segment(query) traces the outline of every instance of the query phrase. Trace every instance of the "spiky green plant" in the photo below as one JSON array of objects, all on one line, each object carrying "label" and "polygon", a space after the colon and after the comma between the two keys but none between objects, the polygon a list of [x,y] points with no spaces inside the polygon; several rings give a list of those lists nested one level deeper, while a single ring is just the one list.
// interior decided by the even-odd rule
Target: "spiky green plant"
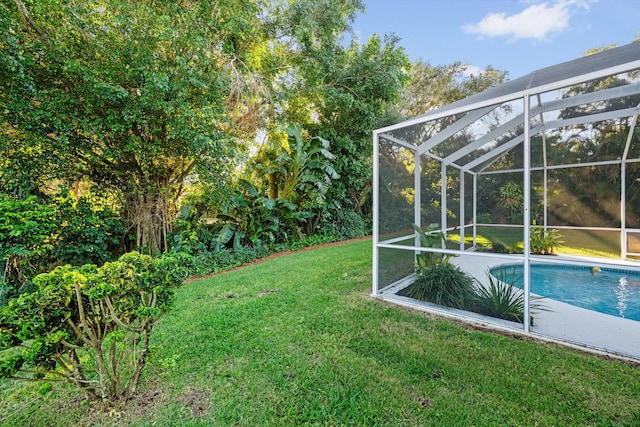
[{"label": "spiky green plant", "polygon": [[458,267],[448,262],[439,262],[419,270],[416,280],[411,286],[406,289],[405,295],[415,299],[432,302],[439,305],[456,308],[463,309],[473,300],[474,292],[473,279]]},{"label": "spiky green plant", "polygon": [[541,226],[537,226],[535,220],[530,230],[530,251],[532,254],[547,255],[553,254],[558,247],[563,243],[559,232],[555,229],[545,229]]},{"label": "spiky green plant", "polygon": [[[488,270],[487,275],[488,282],[487,286],[483,286],[478,283],[474,289],[474,311],[483,314],[498,318],[522,323],[524,318],[525,296],[524,291],[513,285],[521,278],[512,274],[508,274],[504,268],[501,268],[495,277]],[[530,308],[532,312],[536,310],[548,310],[540,301],[541,298],[532,296]]]},{"label": "spiky green plant", "polygon": [[[439,225],[436,223],[432,223],[424,230],[416,224],[413,224],[413,228],[419,237],[421,246],[427,248],[435,248],[444,246],[446,240],[443,231],[438,231]],[[448,263],[451,257],[449,254],[434,252],[422,252],[416,255],[416,268],[418,272],[438,263]]]}]

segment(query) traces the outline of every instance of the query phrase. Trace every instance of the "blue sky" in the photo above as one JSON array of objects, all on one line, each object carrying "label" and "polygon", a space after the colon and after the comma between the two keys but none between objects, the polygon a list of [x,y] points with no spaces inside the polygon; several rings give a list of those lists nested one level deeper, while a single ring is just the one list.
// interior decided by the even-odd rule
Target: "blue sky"
[{"label": "blue sky", "polygon": [[359,14],[353,24],[354,33],[363,43],[374,33],[381,36],[392,32],[401,38],[401,43],[412,61],[421,59],[434,65],[447,65],[457,61],[469,64],[472,71],[475,67],[482,69],[489,65],[508,72],[508,79],[514,79],[535,70],[580,57],[586,50],[611,44],[628,44],[640,36],[640,2],[636,0],[395,0],[364,0],[367,10],[365,14]]}]

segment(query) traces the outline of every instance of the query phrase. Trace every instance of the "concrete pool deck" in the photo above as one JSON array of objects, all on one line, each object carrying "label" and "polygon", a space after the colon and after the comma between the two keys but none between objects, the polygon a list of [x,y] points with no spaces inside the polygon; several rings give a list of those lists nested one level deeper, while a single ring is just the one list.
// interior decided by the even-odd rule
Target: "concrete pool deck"
[{"label": "concrete pool deck", "polygon": [[[531,335],[538,338],[557,341],[588,350],[619,356],[640,361],[640,322],[601,313],[547,298],[541,301],[549,311],[533,311],[534,323],[530,330]],[[396,304],[448,317],[457,318],[491,328],[515,330],[523,333],[523,326],[517,323],[505,321],[458,310],[450,309],[396,295],[398,291],[411,283],[412,279],[408,278],[382,290],[379,295],[381,299]],[[502,256],[498,257],[487,257],[474,254],[462,254],[451,261],[458,265],[469,274],[481,280],[485,278],[489,269],[502,264],[521,262],[517,257]],[[596,258],[567,256],[557,256],[531,257],[532,262],[551,263],[566,262],[595,267],[629,268],[640,269],[640,262]]]}]

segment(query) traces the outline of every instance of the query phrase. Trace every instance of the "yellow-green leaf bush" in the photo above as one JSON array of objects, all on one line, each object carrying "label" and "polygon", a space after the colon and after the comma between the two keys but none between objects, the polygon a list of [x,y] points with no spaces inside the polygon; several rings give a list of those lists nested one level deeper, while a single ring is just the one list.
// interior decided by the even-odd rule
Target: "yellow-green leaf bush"
[{"label": "yellow-green leaf bush", "polygon": [[157,258],[132,252],[99,267],[90,264],[79,267],[61,266],[48,273],[41,274],[33,278],[38,290],[12,299],[0,311],[0,377],[20,380],[65,381],[79,388],[91,399],[129,397],[134,394],[148,353],[150,335],[156,322],[172,308],[175,289],[183,283],[186,273],[175,258],[167,255]]}]

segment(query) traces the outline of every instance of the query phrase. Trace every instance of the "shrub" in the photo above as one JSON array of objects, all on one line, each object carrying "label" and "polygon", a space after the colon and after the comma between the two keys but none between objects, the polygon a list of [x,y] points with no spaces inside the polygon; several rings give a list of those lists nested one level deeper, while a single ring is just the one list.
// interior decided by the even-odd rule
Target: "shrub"
[{"label": "shrub", "polygon": [[85,196],[76,201],[70,197],[58,200],[54,206],[56,210],[56,223],[60,224],[52,252],[53,256],[60,262],[64,264],[80,265],[87,264],[102,264],[107,261],[114,259],[114,254],[122,253],[120,249],[123,245],[124,238],[126,231],[123,220],[117,213],[95,200],[89,200]]},{"label": "shrub", "polygon": [[405,290],[404,295],[416,299],[424,301],[429,301],[439,305],[462,309],[466,308],[472,300],[474,294],[473,279],[458,267],[448,262],[442,262],[433,264],[419,271],[416,281]]},{"label": "shrub", "polygon": [[476,217],[476,223],[481,224],[493,224],[494,220],[493,216],[489,213],[478,213]]},{"label": "shrub", "polygon": [[175,225],[175,229],[171,236],[170,243],[172,252],[179,253],[187,253],[194,256],[211,250],[215,250],[219,245],[215,235],[211,232],[206,224],[191,224],[190,222],[179,220]]},{"label": "shrub", "polygon": [[182,283],[185,273],[174,258],[165,256],[156,259],[133,252],[124,255],[114,262],[109,262],[98,268],[94,265],[85,265],[81,267],[63,266],[33,278],[38,290],[10,300],[0,312],[0,377],[20,380],[65,381],[79,388],[91,399],[130,397],[135,393],[148,353],[150,336],[155,323],[171,309],[175,289]]},{"label": "shrub", "polygon": [[532,254],[546,255],[553,254],[555,250],[559,247],[562,242],[559,232],[555,229],[547,230],[540,226],[535,226],[535,223],[530,229],[530,250]]},{"label": "shrub", "polygon": [[34,196],[21,200],[0,194],[0,246],[0,265],[4,266],[0,279],[8,284],[7,291],[7,297],[12,297],[23,291],[28,290],[30,279],[38,273],[42,271],[43,259],[46,258],[52,246],[52,233],[57,228],[52,220],[55,211],[50,207],[41,203]]},{"label": "shrub", "polygon": [[309,212],[304,211],[296,204],[284,198],[271,199],[264,196],[257,187],[245,180],[241,179],[237,181],[239,188],[233,191],[224,201],[213,215],[214,221],[211,228],[214,235],[213,242],[218,243],[211,249],[230,248],[237,249],[242,246],[253,245],[272,245],[280,243],[285,243],[302,235],[299,224],[303,223],[313,215]]},{"label": "shrub", "polygon": [[481,252],[502,253],[509,253],[509,249],[501,242],[494,241],[484,245],[479,243],[476,248],[476,252]]},{"label": "shrub", "polygon": [[508,253],[508,250],[504,244],[500,242],[492,242],[491,245],[491,251],[494,253],[502,253],[500,254]]},{"label": "shrub", "polygon": [[[473,311],[490,316],[506,320],[514,321],[522,323],[524,318],[525,296],[523,290],[515,286],[520,278],[511,274],[507,274],[504,268],[499,270],[497,277],[495,277],[489,272],[487,272],[488,286],[477,285],[474,290],[475,294],[473,304]],[[531,311],[540,310],[546,310],[546,308],[539,302],[540,298],[532,296],[530,307]]]},{"label": "shrub", "polygon": [[336,240],[343,240],[363,237],[369,233],[369,228],[361,215],[349,209],[336,209],[330,213],[329,217],[319,228],[317,234],[331,236]]}]

